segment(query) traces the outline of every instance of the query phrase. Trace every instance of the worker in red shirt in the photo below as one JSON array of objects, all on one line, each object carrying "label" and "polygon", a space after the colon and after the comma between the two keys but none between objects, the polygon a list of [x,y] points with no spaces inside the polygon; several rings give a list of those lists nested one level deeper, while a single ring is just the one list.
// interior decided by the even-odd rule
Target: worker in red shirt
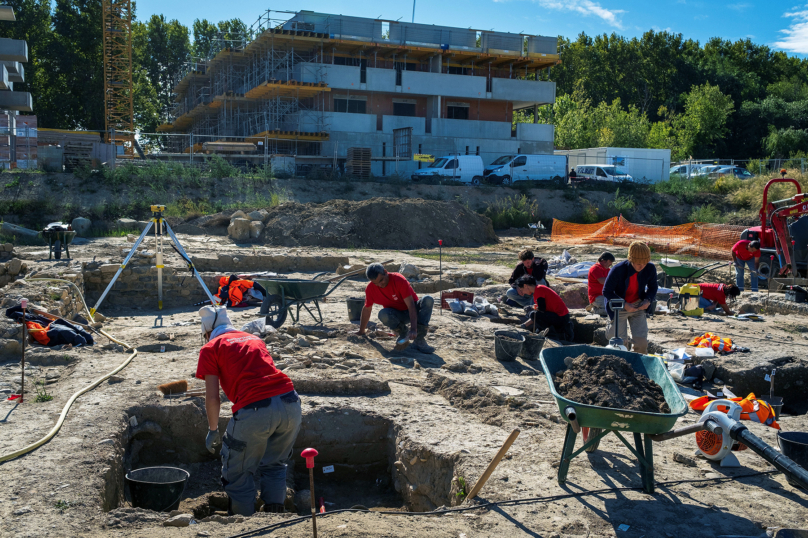
[{"label": "worker in red shirt", "polygon": [[[229,511],[233,514],[248,516],[254,513],[256,478],[266,512],[282,512],[286,493],[287,463],[300,428],[302,416],[300,399],[290,378],[276,368],[263,340],[254,335],[235,330],[224,307],[205,306],[200,311],[203,339],[207,342],[200,351],[196,377],[205,380],[206,392],[205,406],[209,430],[205,443],[211,454],[222,443],[222,482],[229,499]],[[223,441],[218,432],[220,407],[219,385],[232,403],[232,417],[228,423]]]},{"label": "worker in red shirt", "polygon": [[591,304],[587,307],[587,311],[603,316],[607,315],[606,312],[605,298],[603,295],[603,286],[609,273],[610,268],[615,261],[615,257],[607,251],[602,253],[597,262],[590,269],[588,273],[588,297]]},{"label": "worker in red shirt", "polygon": [[381,322],[388,327],[398,331],[397,348],[401,349],[411,342],[415,349],[423,353],[432,353],[436,350],[426,342],[429,322],[431,318],[434,302],[432,296],[425,296],[419,300],[407,278],[398,273],[388,273],[380,263],[373,263],[366,270],[366,276],[370,281],[366,288],[365,304],[361,314],[360,325],[357,335],[364,335],[375,303],[383,306],[378,316]]},{"label": "worker in red shirt", "polygon": [[715,311],[719,305],[729,317],[734,314],[727,304],[727,300],[733,300],[740,295],[740,291],[737,285],[729,285],[718,283],[704,283],[698,285],[701,290],[701,294],[699,307],[707,311]]},{"label": "worker in red shirt", "polygon": [[549,329],[551,335],[561,340],[572,341],[574,335],[573,326],[568,309],[559,295],[549,287],[538,284],[537,280],[532,275],[524,275],[515,282],[520,295],[532,295],[534,304],[525,308],[531,318],[522,326],[526,329],[536,332]]},{"label": "worker in red shirt", "polygon": [[736,273],[736,285],[741,292],[744,291],[744,285],[745,265],[750,269],[750,277],[752,292],[758,292],[758,270],[761,254],[759,241],[739,240],[733,247],[731,251]]}]

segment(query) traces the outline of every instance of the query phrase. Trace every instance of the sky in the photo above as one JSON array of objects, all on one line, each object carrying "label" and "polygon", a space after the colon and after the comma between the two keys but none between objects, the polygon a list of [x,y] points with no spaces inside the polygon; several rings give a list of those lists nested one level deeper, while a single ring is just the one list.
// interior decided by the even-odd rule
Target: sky
[{"label": "sky", "polygon": [[[808,2],[739,0],[458,0],[454,1],[416,0],[415,22],[488,30],[544,35],[562,35],[571,39],[583,32],[592,35],[614,32],[627,37],[636,37],[651,29],[679,33],[703,43],[713,37],[733,40],[748,38],[757,43],[803,57],[808,54]],[[163,14],[169,19],[176,19],[190,27],[196,18],[217,22],[224,19],[239,18],[250,26],[266,8],[254,2],[223,2],[219,0],[137,0],[137,18],[142,21],[154,14]],[[290,0],[272,5],[273,9],[288,11],[306,10],[392,20],[412,21],[413,6],[409,1],[383,2],[365,0]],[[276,13],[272,17],[287,18],[292,16]]]}]

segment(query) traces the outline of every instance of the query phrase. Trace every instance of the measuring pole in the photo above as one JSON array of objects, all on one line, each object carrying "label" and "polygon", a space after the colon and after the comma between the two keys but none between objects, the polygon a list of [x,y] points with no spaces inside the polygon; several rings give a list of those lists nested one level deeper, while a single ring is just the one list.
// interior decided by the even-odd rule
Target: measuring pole
[{"label": "measuring pole", "polygon": [[439,239],[439,288],[440,308],[441,316],[443,311],[442,304],[443,300],[442,279],[442,239]]},{"label": "measuring pole", "polygon": [[27,338],[25,317],[27,305],[27,298],[23,298],[21,301],[22,312],[23,316],[22,331],[22,345],[21,368],[21,380],[20,399],[20,403],[24,403],[25,362],[25,356],[26,342]]},{"label": "measuring pole", "polygon": [[[158,277],[158,310],[162,310],[163,304],[163,270],[164,266],[163,259],[162,244],[163,232],[162,234],[163,218],[161,212],[155,212],[152,220],[155,225],[156,259],[155,258]],[[159,208],[164,208],[164,206],[152,206],[152,209]]]},{"label": "measuring pole", "polygon": [[313,534],[314,538],[317,538],[316,517],[317,512],[315,499],[313,471],[314,465],[314,457],[318,455],[318,450],[311,448],[306,448],[300,455],[306,459],[306,465],[309,471],[310,485],[311,507],[313,530]]}]

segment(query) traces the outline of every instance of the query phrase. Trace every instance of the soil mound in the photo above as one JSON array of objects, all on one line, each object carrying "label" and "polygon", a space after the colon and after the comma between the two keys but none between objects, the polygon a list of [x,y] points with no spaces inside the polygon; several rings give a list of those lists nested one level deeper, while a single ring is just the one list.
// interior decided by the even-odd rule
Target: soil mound
[{"label": "soil mound", "polygon": [[670,408],[666,402],[661,387],[655,382],[644,375],[636,373],[626,360],[620,357],[610,355],[594,357],[583,354],[572,360],[567,369],[556,373],[555,383],[558,393],[566,398],[576,402],[610,408],[660,413],[670,413]]},{"label": "soil mound", "polygon": [[334,200],[321,204],[286,203],[270,209],[261,241],[265,243],[280,246],[315,246],[345,248],[401,249],[431,248],[436,247],[440,238],[446,246],[475,246],[498,242],[491,220],[455,202],[433,201],[418,199],[404,199],[374,198],[363,201]]}]

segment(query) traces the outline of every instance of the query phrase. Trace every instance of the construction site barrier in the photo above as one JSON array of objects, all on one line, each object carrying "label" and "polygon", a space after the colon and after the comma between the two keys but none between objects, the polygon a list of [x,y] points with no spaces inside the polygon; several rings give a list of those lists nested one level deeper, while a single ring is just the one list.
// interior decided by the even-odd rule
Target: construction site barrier
[{"label": "construction site barrier", "polygon": [[610,245],[628,246],[635,241],[645,242],[657,252],[680,255],[682,254],[713,259],[731,259],[731,248],[741,238],[741,234],[746,228],[741,226],[701,223],[691,223],[675,226],[660,226],[633,224],[621,216],[593,224],[576,224],[553,219],[551,241],[569,244],[591,244],[598,243]]}]

